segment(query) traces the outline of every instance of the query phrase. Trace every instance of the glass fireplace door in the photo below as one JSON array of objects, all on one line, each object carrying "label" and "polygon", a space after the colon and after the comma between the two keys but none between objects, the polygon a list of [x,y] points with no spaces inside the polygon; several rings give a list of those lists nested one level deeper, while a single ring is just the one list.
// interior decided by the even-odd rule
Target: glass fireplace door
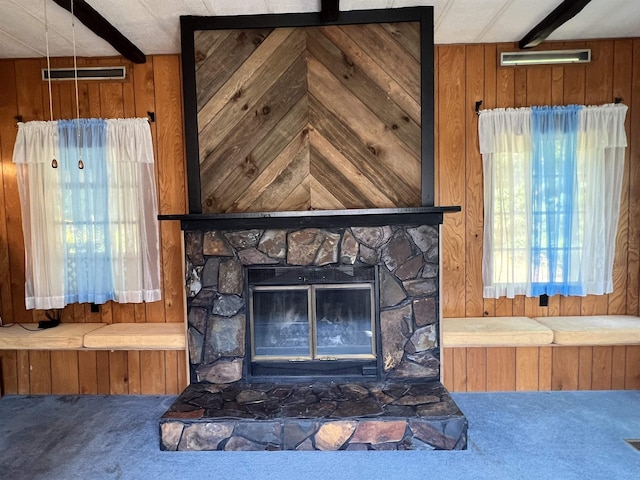
[{"label": "glass fireplace door", "polygon": [[375,323],[372,285],[367,283],[361,284],[285,286],[256,286],[251,288],[251,347],[252,361],[270,360],[301,361],[351,359],[375,359]]},{"label": "glass fireplace door", "polygon": [[298,359],[303,360],[312,358],[312,347],[310,323],[310,307],[308,287],[290,287],[273,288],[269,287],[254,287],[251,298],[252,302],[252,357],[266,359],[286,359],[291,360]]}]

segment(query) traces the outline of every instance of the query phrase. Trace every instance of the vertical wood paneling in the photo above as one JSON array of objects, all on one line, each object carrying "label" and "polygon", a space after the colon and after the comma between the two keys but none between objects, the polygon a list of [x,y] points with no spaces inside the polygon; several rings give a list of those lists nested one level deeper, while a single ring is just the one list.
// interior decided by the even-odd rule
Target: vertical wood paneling
[{"label": "vertical wood paneling", "polygon": [[466,360],[467,370],[466,378],[467,382],[467,391],[486,391],[487,387],[487,383],[486,348],[482,347],[475,347],[473,348],[466,348],[467,356]]},{"label": "vertical wood paneling", "polygon": [[516,349],[511,347],[498,348],[498,347],[487,348],[487,391],[511,391],[515,390],[516,384]]},{"label": "vertical wood paneling", "polygon": [[628,103],[630,107],[630,125],[629,130],[631,134],[628,140],[629,156],[629,171],[635,173],[629,177],[629,213],[628,217],[629,241],[627,256],[628,271],[627,269],[626,313],[634,315],[640,314],[640,193],[640,176],[636,174],[640,169],[640,136],[634,132],[640,132],[640,85],[640,68],[637,67],[640,62],[640,39],[633,39],[633,65],[632,89],[634,93]]},{"label": "vertical wood paneling", "polygon": [[466,192],[464,209],[465,225],[465,316],[471,317],[482,316],[484,309],[482,290],[476,287],[482,283],[482,272],[481,263],[475,260],[482,257],[483,216],[482,162],[479,149],[478,130],[478,116],[475,111],[475,102],[483,99],[484,70],[485,66],[484,49],[483,45],[466,46],[466,61],[465,72],[466,94],[464,109],[466,122],[465,155],[465,168]]},{"label": "vertical wood paneling", "polygon": [[564,347],[560,348],[552,348],[552,390],[578,390],[579,358],[579,347]]},{"label": "vertical wood paneling", "polygon": [[438,46],[436,52],[441,69],[437,73],[439,85],[438,128],[437,142],[441,161],[438,176],[440,201],[445,205],[459,205],[463,207],[463,212],[448,215],[441,229],[443,250],[441,255],[443,272],[443,286],[440,299],[444,317],[465,317],[465,226],[464,221],[465,201],[465,152],[464,148],[465,136],[465,46]]},{"label": "vertical wood paneling", "polygon": [[522,391],[534,391],[539,389],[539,378],[540,374],[539,369],[539,347],[518,347],[516,350],[516,375],[515,390]]},{"label": "vertical wood paneling", "polygon": [[467,391],[467,363],[466,348],[456,348],[453,353],[453,389],[456,391]]}]

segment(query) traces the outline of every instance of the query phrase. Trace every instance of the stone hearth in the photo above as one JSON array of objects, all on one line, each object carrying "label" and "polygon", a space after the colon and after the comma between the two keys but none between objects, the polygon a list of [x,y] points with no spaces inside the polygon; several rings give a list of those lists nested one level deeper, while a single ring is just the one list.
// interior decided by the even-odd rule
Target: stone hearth
[{"label": "stone hearth", "polygon": [[160,421],[161,450],[370,450],[466,449],[467,421],[439,381],[417,384],[395,383],[376,384],[332,383],[296,384],[193,384],[187,388]]},{"label": "stone hearth", "polygon": [[[190,374],[191,384],[160,420],[161,448],[167,450],[305,450],[466,449],[467,421],[440,382],[439,309],[439,231],[443,210],[424,208],[398,211],[366,211],[372,215],[337,210],[334,216],[313,211],[306,217],[293,213],[238,216],[224,215],[212,219],[190,216],[181,217],[185,238],[186,285]],[[379,338],[377,380],[307,376],[263,379],[252,376],[249,343],[247,268],[258,266],[295,267],[301,266],[322,269],[374,266],[377,271],[376,322]]]}]

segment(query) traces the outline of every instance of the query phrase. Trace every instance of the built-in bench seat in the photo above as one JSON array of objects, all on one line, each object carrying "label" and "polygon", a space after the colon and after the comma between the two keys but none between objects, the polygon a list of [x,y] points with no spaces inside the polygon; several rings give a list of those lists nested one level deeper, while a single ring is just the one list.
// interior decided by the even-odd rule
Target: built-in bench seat
[{"label": "built-in bench seat", "polygon": [[105,326],[105,323],[62,323],[55,327],[44,329],[38,329],[38,324],[22,324],[23,326],[17,324],[7,327],[0,328],[0,349],[7,350],[69,350],[82,349],[84,346],[84,336],[89,333]]},{"label": "built-in bench seat", "polygon": [[55,327],[46,329],[38,329],[38,324],[26,324],[0,328],[0,350],[82,350],[86,349],[99,350],[182,350],[186,349],[186,343],[184,327],[183,323],[124,323],[116,324],[94,323],[62,323]]},{"label": "built-in bench seat", "polygon": [[185,328],[182,323],[115,323],[90,332],[84,336],[84,347],[92,349],[113,350],[182,350],[186,349]]},{"label": "built-in bench seat", "polygon": [[442,328],[443,346],[447,347],[474,346],[524,346],[547,345],[552,343],[554,335],[551,329],[532,319],[525,317],[468,317],[464,318],[444,318],[442,322]]},{"label": "built-in bench seat", "polygon": [[623,315],[594,315],[590,316],[524,317],[504,317],[444,318],[442,322],[442,366],[443,384],[452,391],[571,390],[640,389],[640,317]]},{"label": "built-in bench seat", "polygon": [[596,315],[592,316],[574,316],[536,317],[534,320],[547,327],[553,331],[553,343],[557,345],[587,346],[610,345],[625,345],[640,344],[640,317],[623,315]]}]

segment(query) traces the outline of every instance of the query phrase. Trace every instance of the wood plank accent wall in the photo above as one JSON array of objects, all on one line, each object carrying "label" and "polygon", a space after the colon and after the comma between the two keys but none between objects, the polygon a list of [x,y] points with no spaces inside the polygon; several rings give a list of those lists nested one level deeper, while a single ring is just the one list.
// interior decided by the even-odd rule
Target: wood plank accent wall
[{"label": "wood plank accent wall", "polygon": [[[516,49],[512,44],[436,46],[436,205],[462,205],[462,213],[446,214],[443,229],[443,283],[441,305],[443,316],[582,315],[597,313],[640,314],[640,136],[640,38],[548,44],[554,48],[592,48],[593,62],[587,65],[504,68],[496,66],[499,51]],[[549,307],[538,307],[535,299],[483,300],[481,286],[482,193],[481,160],[478,149],[475,101],[482,100],[484,108],[523,106],[544,103],[607,103],[620,96],[630,108],[627,119],[629,142],[614,272],[615,292],[605,297],[567,298],[550,297]],[[640,388],[637,371],[640,355],[637,347],[586,347],[564,350],[563,346],[526,349],[443,349],[444,384],[456,391],[581,388]],[[183,355],[176,352],[88,352],[0,351],[5,393],[179,393],[187,382]],[[157,120],[152,126],[156,156],[160,213],[186,213],[180,72],[178,56],[154,56],[143,65],[126,64],[131,75],[123,82],[80,82],[81,116],[142,115],[155,110]],[[0,187],[0,313],[4,321],[30,322],[42,319],[42,313],[24,310],[24,257],[19,200],[12,155],[16,131],[14,115],[22,114],[25,121],[48,118],[47,86],[40,79],[41,60],[0,60],[0,153],[2,164]],[[177,224],[162,222],[163,302],[131,307],[108,305],[98,314],[91,313],[86,304],[65,308],[63,321],[170,321],[184,321],[181,233]],[[75,106],[72,84],[60,82],[54,86],[54,116],[72,118]],[[339,208],[342,203],[318,189],[316,208]],[[81,61],[86,65],[124,64],[119,58]],[[326,158],[331,153],[318,142],[318,148]],[[68,60],[57,60],[56,65],[71,66]],[[274,206],[287,200],[274,197]],[[339,165],[340,157],[327,159]]]},{"label": "wood plank accent wall", "polygon": [[[592,48],[591,64],[561,66],[499,67],[499,52],[518,50],[515,44],[458,45],[436,46],[436,94],[437,204],[462,205],[462,212],[446,216],[443,228],[443,282],[441,304],[443,317],[589,315],[594,314],[639,314],[640,281],[640,90],[640,39],[620,39],[582,42],[548,43],[541,49]],[[482,164],[478,146],[475,101],[483,101],[482,108],[515,107],[548,104],[595,104],[612,103],[617,96],[629,107],[627,118],[628,146],[614,268],[614,292],[605,296],[569,297],[551,296],[548,307],[540,307],[537,298],[483,299],[481,271],[483,217]],[[444,384],[451,390],[460,391],[640,388],[640,346],[614,347],[470,348],[443,349]]]},{"label": "wood plank accent wall", "polygon": [[244,30],[214,30],[197,32],[195,37],[199,148],[202,208],[205,213],[259,211],[420,206],[421,151],[419,22],[381,24]]},{"label": "wood plank accent wall", "polygon": [[[123,81],[79,81],[79,104],[81,117],[146,117],[148,112],[155,112],[156,122],[151,124],[156,162],[156,174],[160,213],[186,213],[186,181],[183,139],[181,76],[179,56],[148,56],[146,64],[133,64],[120,58],[78,59],[79,66],[125,65],[128,77]],[[187,384],[185,352],[177,351],[0,351],[4,394],[179,394]],[[24,304],[24,248],[16,172],[11,158],[17,130],[15,115],[22,115],[24,121],[49,120],[49,99],[47,83],[41,81],[41,70],[47,63],[41,59],[0,60],[0,153],[2,165],[0,187],[0,313],[5,324],[12,322],[28,323],[44,319],[44,311],[26,311]],[[183,322],[185,308],[183,270],[182,235],[178,222],[161,223],[163,299],[158,302],[143,304],[119,304],[110,302],[101,306],[99,313],[92,313],[88,304],[69,305],[63,311],[62,322]],[[52,91],[54,118],[74,118],[76,110],[74,82],[54,82]],[[73,67],[72,59],[52,59],[52,67]]]}]

